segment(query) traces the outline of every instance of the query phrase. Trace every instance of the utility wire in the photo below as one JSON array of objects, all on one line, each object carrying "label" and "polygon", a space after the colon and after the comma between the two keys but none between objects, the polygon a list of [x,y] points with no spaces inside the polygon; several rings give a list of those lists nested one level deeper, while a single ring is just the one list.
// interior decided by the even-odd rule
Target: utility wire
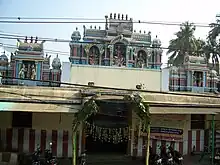
[{"label": "utility wire", "polygon": [[[0,102],[5,102],[22,103],[27,103],[44,104],[49,104],[66,105],[81,105],[81,104],[73,100],[42,100],[30,99],[26,99],[6,98],[0,98]],[[181,104],[163,103],[159,103],[149,102],[147,103],[151,106],[149,107],[162,107],[179,108],[200,108],[204,109],[211,108],[219,109],[220,108],[220,104],[208,104],[210,105],[202,104]],[[176,114],[178,114],[177,112]]]},{"label": "utility wire", "polygon": [[[0,16],[0,20],[20,20],[18,21],[25,20],[71,20],[73,21],[78,20],[82,21],[80,20],[93,21],[105,21],[105,19],[103,18],[88,18],[80,17],[82,18],[77,17],[79,18],[73,17],[75,18],[71,17],[3,17],[5,16],[1,17]],[[167,23],[178,24],[182,24],[182,22],[165,21],[147,21],[150,22]],[[209,25],[209,23],[197,23],[199,22],[193,24],[202,25]],[[132,20],[135,22],[141,22],[140,20],[136,21]],[[129,19],[128,21],[130,21]],[[108,21],[109,23],[109,20]]]},{"label": "utility wire", "polygon": [[79,20],[86,20],[90,21],[94,20],[98,21],[97,20],[103,21],[105,19],[101,18],[85,18],[81,17],[83,18],[79,18],[63,17],[0,17],[0,20],[74,20],[72,21]]},{"label": "utility wire", "polygon": [[[73,43],[73,44],[75,43],[71,41],[73,40],[60,39],[52,38],[43,38],[39,37],[38,41],[44,41],[60,43]],[[17,39],[21,40],[24,39],[25,36],[20,37],[22,36],[10,35],[11,36],[5,35],[0,33],[0,39],[19,40]],[[142,44],[132,44],[133,46],[143,48],[147,48],[151,49],[150,48],[154,49],[155,48],[159,48],[157,47],[151,46],[149,46],[144,44],[140,45]],[[95,42],[94,42],[81,41],[77,43],[81,44],[104,44],[101,42]],[[181,49],[182,51],[186,51],[190,53],[190,52],[203,53],[202,49],[201,51],[197,50],[199,51],[187,50]],[[166,50],[168,50],[172,48],[166,47],[159,47],[161,49]],[[173,48],[172,49],[173,51],[180,51],[179,49]],[[60,52],[61,54],[65,54],[68,52]],[[16,45],[9,45],[10,46],[12,46],[13,49],[13,46],[18,47]],[[115,44],[108,43],[108,45],[113,45]],[[57,52],[59,51],[54,51],[52,50],[52,52]],[[48,50],[49,53],[51,50]],[[5,45],[2,43],[1,43],[1,44]],[[47,51],[46,48],[45,51]],[[9,44],[5,44],[7,45]]]},{"label": "utility wire", "polygon": [[[33,103],[38,104],[50,104],[51,102],[50,100],[48,101],[38,99],[34,99],[32,98],[28,95],[24,95],[19,93],[9,92],[1,91],[1,92],[10,94],[17,95],[29,98],[32,100],[22,99],[23,100],[13,99],[8,98],[9,102],[18,103],[24,103],[29,104]],[[161,104],[156,105],[151,104],[151,107],[164,107],[162,106],[167,107],[174,107],[175,109],[175,107],[169,104],[165,105],[166,104],[162,105]],[[61,102],[58,100],[59,101],[53,100],[52,100],[54,104],[54,101],[57,106],[60,106],[64,104],[66,105],[66,104],[66,102]],[[213,121],[210,119],[211,120],[205,119],[207,120],[190,120],[184,119],[185,122],[186,121],[200,122],[209,121]],[[71,107],[67,107],[65,108],[69,108],[73,110],[81,110],[76,108]],[[181,107],[179,107],[178,104],[176,108],[179,108],[183,107],[185,105],[181,105]],[[72,99],[76,100],[78,98],[65,98],[68,99]],[[3,99],[2,102],[7,102],[7,99]],[[186,105],[188,106],[183,108],[185,108],[189,107],[192,108],[194,108],[189,105]],[[34,95],[35,97],[40,96],[44,96],[42,95]],[[69,104],[70,103],[72,106],[71,102],[68,102],[67,104]],[[164,119],[166,119],[166,117],[164,114]],[[214,120],[216,121],[220,121],[220,120]],[[53,96],[49,96],[47,97],[51,97]],[[202,107],[197,107],[200,108]],[[179,120],[182,121],[183,121],[183,120]],[[1,98],[0,100],[1,102]],[[36,100],[38,101],[35,101]],[[56,104],[57,103],[59,104]],[[62,107],[63,109],[63,106]]]},{"label": "utility wire", "polygon": [[[19,21],[3,20],[2,22],[0,19],[0,23],[9,24],[77,24],[81,23],[88,24],[92,24],[96,23],[97,24],[102,24],[100,23],[106,24],[106,20],[105,22],[103,18],[102,20],[104,21],[97,21],[97,19],[89,20],[87,21],[83,20],[79,21],[75,20],[71,21],[58,21],[59,19],[56,21]],[[166,22],[158,21],[159,22],[153,21],[143,21],[140,20],[136,21],[132,21],[132,23],[145,24],[169,26],[180,26],[183,24],[181,23],[170,22]],[[210,28],[210,24],[194,24],[194,26],[199,27],[203,27],[208,28],[206,27]],[[119,21],[114,21],[114,23],[128,23],[129,19],[128,21],[124,20],[117,20]],[[52,20],[56,20],[55,18]],[[31,20],[30,18],[29,20]],[[42,18],[41,20],[43,20]],[[64,18],[63,20],[65,20]],[[79,18],[78,20],[80,20]],[[109,24],[109,21],[108,22]]]},{"label": "utility wire", "polygon": [[[126,95],[124,94],[130,94],[127,92],[142,92],[160,94],[170,95],[185,96],[201,97],[204,98],[216,98],[220,99],[220,97],[217,95],[201,94],[187,93],[171,92],[155,91],[147,90],[139,89],[141,90],[135,89],[117,88],[113,87],[97,86],[84,85],[84,84],[69,83],[57,81],[47,80],[36,80],[24,78],[18,78],[6,76],[0,76],[1,77],[5,79],[23,80],[28,80],[36,82],[44,82],[55,83],[70,86],[81,87],[85,87],[87,89],[97,89],[112,90],[117,91],[114,95],[122,96]],[[113,95],[111,92],[107,91],[109,92],[99,92],[102,93],[104,95]],[[95,90],[94,93],[95,95]]]},{"label": "utility wire", "polygon": [[[55,50],[44,49],[45,54],[46,53],[53,54],[57,54],[66,56],[70,56],[70,52],[66,52]],[[1,44],[2,44],[2,46],[6,48],[11,48],[15,49],[19,48],[15,45],[9,44],[7,44],[0,43]]]}]

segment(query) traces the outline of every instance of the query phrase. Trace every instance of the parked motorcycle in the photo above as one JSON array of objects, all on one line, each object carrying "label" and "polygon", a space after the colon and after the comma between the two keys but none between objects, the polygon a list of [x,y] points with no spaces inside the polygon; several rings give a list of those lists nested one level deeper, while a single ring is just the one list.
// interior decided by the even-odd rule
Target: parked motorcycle
[{"label": "parked motorcycle", "polygon": [[41,153],[41,149],[39,145],[37,145],[37,148],[35,152],[34,150],[34,153],[32,155],[32,165],[40,165],[41,164],[40,157]]},{"label": "parked motorcycle", "polygon": [[50,148],[45,150],[45,164],[48,165],[57,165],[58,163],[57,158],[53,156],[52,149],[52,145],[53,145],[51,141],[49,144]]},{"label": "parked motorcycle", "polygon": [[81,157],[80,155],[78,159],[79,161],[79,165],[86,165],[86,151],[85,151],[81,153]]},{"label": "parked motorcycle", "polygon": [[161,148],[161,152],[162,164],[165,165],[174,165],[174,162],[172,154],[168,151],[167,153],[167,151],[168,147],[167,149],[168,146],[162,146]]},{"label": "parked motorcycle", "polygon": [[[214,156],[214,165],[220,165],[220,153],[217,148]],[[211,155],[210,158],[210,162],[212,158],[212,157]]]},{"label": "parked motorcycle", "polygon": [[183,157],[181,153],[175,150],[173,150],[175,149],[171,146],[168,147],[170,154],[171,152],[171,154],[173,158],[174,163],[178,165],[183,165]]},{"label": "parked motorcycle", "polygon": [[[150,150],[149,154],[150,152],[149,159],[149,164],[152,165],[161,165],[162,163],[162,158],[160,157],[161,156],[155,153],[154,154],[152,149],[151,145],[149,149]],[[143,161],[144,165],[146,161],[146,158],[144,158]]]}]

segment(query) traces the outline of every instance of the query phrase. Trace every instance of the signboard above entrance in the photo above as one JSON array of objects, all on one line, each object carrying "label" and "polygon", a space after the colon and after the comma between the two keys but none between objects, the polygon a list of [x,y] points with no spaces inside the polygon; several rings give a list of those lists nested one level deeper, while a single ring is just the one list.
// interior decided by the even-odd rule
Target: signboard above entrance
[{"label": "signboard above entrance", "polygon": [[[154,139],[168,141],[183,141],[183,129],[170,128],[162,127],[151,127],[151,139]],[[147,133],[142,133],[142,136],[147,136]]]}]

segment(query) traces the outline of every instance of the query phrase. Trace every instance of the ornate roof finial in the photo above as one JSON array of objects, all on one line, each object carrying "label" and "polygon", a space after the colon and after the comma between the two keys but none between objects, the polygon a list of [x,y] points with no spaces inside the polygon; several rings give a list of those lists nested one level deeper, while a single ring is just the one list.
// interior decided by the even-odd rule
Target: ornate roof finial
[{"label": "ornate roof finial", "polygon": [[120,13],[118,13],[118,20],[120,20]]},{"label": "ornate roof finial", "polygon": [[126,20],[128,20],[128,15],[126,13]]},{"label": "ornate roof finial", "polygon": [[76,27],[76,32],[78,29],[78,27]]},{"label": "ornate roof finial", "polygon": [[122,13],[122,18],[121,16],[122,20],[124,19],[124,15]]},{"label": "ornate roof finial", "polygon": [[38,37],[36,35],[35,42],[36,44],[38,40]]},{"label": "ornate roof finial", "polygon": [[156,37],[157,39],[157,34]]},{"label": "ornate roof finial", "polygon": [[31,35],[30,42],[31,43],[33,43],[33,37]]},{"label": "ornate roof finial", "polygon": [[112,13],[110,13],[110,19],[112,19]]},{"label": "ornate roof finial", "polygon": [[116,13],[114,13],[114,19],[116,19]]},{"label": "ornate roof finial", "polygon": [[84,37],[86,33],[86,28],[84,24],[83,26],[83,33]]},{"label": "ornate roof finial", "polygon": [[27,43],[27,37],[26,35],[24,42],[25,43]]},{"label": "ornate roof finial", "polygon": [[94,28],[96,29],[96,25]]},{"label": "ornate roof finial", "polygon": [[141,30],[138,32],[141,33]]},{"label": "ornate roof finial", "polygon": [[144,31],[144,35],[146,32],[147,31]]}]

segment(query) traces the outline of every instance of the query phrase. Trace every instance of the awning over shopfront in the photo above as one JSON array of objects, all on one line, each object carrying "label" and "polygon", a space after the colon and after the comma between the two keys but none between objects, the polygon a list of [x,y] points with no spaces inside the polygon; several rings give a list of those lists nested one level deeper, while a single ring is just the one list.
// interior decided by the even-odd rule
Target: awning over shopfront
[{"label": "awning over shopfront", "polygon": [[79,105],[65,105],[47,104],[42,104],[24,103],[20,103],[4,102],[0,102],[0,112],[3,111],[17,111],[34,112],[43,112],[54,113],[58,112],[65,113],[74,113],[78,112],[78,110],[82,107]]}]

